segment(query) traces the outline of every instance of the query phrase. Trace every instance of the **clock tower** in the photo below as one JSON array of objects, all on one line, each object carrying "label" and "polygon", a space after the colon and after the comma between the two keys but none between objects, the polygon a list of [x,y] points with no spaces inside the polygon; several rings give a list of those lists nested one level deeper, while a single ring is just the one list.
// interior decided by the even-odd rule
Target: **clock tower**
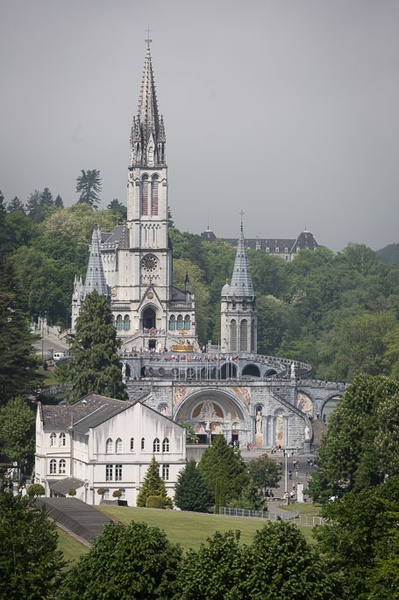
[{"label": "clock tower", "polygon": [[127,196],[127,222],[122,226],[118,226],[111,232],[101,234],[101,250],[105,277],[111,290],[111,308],[123,349],[129,351],[169,349],[180,342],[182,331],[188,343],[197,345],[196,335],[194,297],[190,290],[187,276],[183,290],[173,287],[172,276],[172,248],[168,233],[168,172],[166,162],[166,139],[163,117],[159,115],[150,47],[151,40],[147,40],[147,48],[137,114],[133,119],[130,138],[130,161],[128,169]]}]

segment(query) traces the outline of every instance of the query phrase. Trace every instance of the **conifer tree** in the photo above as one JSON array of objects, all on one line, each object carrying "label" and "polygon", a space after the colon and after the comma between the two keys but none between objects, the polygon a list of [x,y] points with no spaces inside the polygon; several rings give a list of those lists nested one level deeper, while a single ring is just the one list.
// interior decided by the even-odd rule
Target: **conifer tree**
[{"label": "conifer tree", "polygon": [[151,496],[161,497],[163,499],[165,508],[166,507],[172,508],[172,501],[167,495],[165,484],[164,480],[159,476],[159,465],[154,455],[148,468],[137,498],[137,506],[142,507],[146,506],[147,499]]},{"label": "conifer tree", "polygon": [[122,366],[117,353],[119,344],[116,335],[116,331],[112,321],[112,313],[105,297],[94,291],[85,298],[76,323],[76,334],[71,346],[71,352],[73,356],[73,361],[70,368],[71,380],[73,386],[72,399],[75,400],[87,393],[92,392],[115,398],[126,399],[125,387],[122,378]]},{"label": "conifer tree", "polygon": [[227,443],[223,435],[219,435],[214,438],[211,446],[205,450],[198,467],[202,474],[215,501],[229,502],[234,499],[239,497],[243,489],[247,487],[249,483],[249,477],[246,471],[244,463],[240,453]]},{"label": "conifer tree", "polygon": [[201,473],[196,464],[193,458],[188,461],[185,467],[178,475],[175,487],[175,494],[174,501],[177,507],[183,510],[198,512],[206,512],[209,507],[213,504],[212,496],[209,492],[207,485]]}]

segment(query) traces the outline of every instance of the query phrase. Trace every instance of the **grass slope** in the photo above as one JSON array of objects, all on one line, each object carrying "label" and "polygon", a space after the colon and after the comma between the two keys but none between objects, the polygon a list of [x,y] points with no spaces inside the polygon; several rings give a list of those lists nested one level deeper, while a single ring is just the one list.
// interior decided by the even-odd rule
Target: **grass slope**
[{"label": "grass slope", "polygon": [[[184,550],[193,549],[198,549],[203,542],[217,531],[222,532],[230,530],[241,530],[241,542],[251,544],[255,532],[263,527],[266,520],[234,517],[227,517],[200,513],[142,508],[117,507],[113,506],[101,506],[100,510],[109,517],[124,524],[129,524],[132,520],[144,522],[152,526],[156,526],[164,530],[171,542],[180,544]],[[311,527],[302,527],[301,529],[307,540],[311,542]]]}]

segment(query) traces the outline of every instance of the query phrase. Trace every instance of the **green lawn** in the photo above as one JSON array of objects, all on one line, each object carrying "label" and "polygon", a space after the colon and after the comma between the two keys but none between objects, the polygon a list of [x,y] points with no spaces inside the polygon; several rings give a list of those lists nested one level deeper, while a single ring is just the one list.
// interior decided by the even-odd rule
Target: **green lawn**
[{"label": "green lawn", "polygon": [[58,543],[58,549],[62,551],[64,555],[64,559],[69,562],[75,562],[78,558],[89,550],[89,548],[82,544],[73,537],[68,534],[59,528],[58,529],[59,538]]},{"label": "green lawn", "polygon": [[[237,529],[241,531],[241,541],[247,544],[251,543],[255,532],[262,527],[266,520],[259,519],[232,517],[178,511],[108,506],[101,506],[100,510],[110,517],[124,524],[129,524],[132,520],[145,522],[149,525],[158,527],[164,530],[171,542],[178,543],[186,550],[190,548],[198,549],[201,543],[206,541],[206,538],[211,536],[217,531],[223,532]],[[311,527],[299,527],[307,540],[312,541]]]},{"label": "green lawn", "polygon": [[[204,542],[217,531],[223,532],[237,529],[241,531],[241,542],[251,544],[255,532],[262,527],[266,520],[249,518],[229,517],[200,513],[127,507],[101,506],[100,510],[111,518],[124,524],[129,524],[132,520],[144,522],[151,526],[156,526],[164,530],[171,542],[180,544],[184,550],[199,548],[200,544]],[[59,528],[59,549],[63,552],[65,559],[71,563],[75,562],[80,556],[87,552],[88,548]],[[309,503],[294,506],[276,505],[276,507],[289,510],[299,510],[300,514],[319,515],[320,508]],[[308,542],[313,544],[312,527],[299,527]]]}]

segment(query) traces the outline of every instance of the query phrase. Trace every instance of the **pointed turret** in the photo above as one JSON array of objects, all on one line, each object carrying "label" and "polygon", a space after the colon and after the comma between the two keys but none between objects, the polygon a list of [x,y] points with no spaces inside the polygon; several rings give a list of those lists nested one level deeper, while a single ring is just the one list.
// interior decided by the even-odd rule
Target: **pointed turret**
[{"label": "pointed turret", "polygon": [[147,40],[148,45],[146,54],[137,116],[133,118],[133,123],[131,133],[131,166],[158,166],[165,165],[165,148],[166,138],[163,117],[159,115],[150,49],[149,40]]},{"label": "pointed turret", "polygon": [[245,247],[245,242],[243,230],[243,224],[241,219],[241,230],[237,248],[233,274],[230,287],[230,293],[240,297],[245,296],[252,299],[254,295],[252,280],[249,268],[247,255]]},{"label": "pointed turret", "polygon": [[242,218],[241,214],[241,224],[240,233],[231,283],[226,282],[221,291],[221,346],[223,352],[256,352],[257,346],[257,320],[256,301],[245,246]]},{"label": "pointed turret", "polygon": [[108,300],[110,297],[110,293],[109,288],[106,282],[100,250],[100,244],[101,238],[99,229],[95,228],[92,235],[92,244],[91,244],[89,260],[84,287],[84,297],[95,290],[101,295],[104,295]]}]

